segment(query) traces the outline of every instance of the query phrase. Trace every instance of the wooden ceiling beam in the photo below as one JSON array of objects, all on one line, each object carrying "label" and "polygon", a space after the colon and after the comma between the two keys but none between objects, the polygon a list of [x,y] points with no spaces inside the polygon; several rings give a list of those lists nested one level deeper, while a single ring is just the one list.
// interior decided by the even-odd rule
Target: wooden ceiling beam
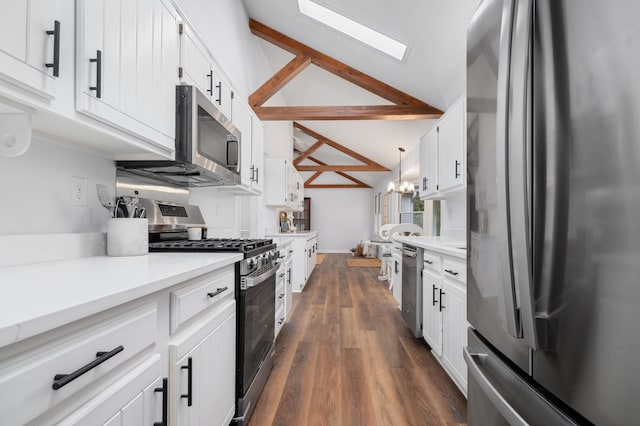
[{"label": "wooden ceiling beam", "polygon": [[299,54],[279,71],[275,74],[249,97],[249,104],[252,106],[261,106],[270,98],[289,82],[303,71],[311,62],[311,58],[305,55]]},{"label": "wooden ceiling beam", "polygon": [[[294,59],[250,96],[250,103],[261,120],[361,120],[365,119],[388,120],[438,118],[442,115],[442,111],[418,99],[295,40],[251,18],[248,24],[253,34],[295,55]],[[309,62],[378,96],[397,105],[373,106],[344,106],[310,107],[299,106],[287,107],[262,107],[263,103],[307,67]]]},{"label": "wooden ceiling beam", "polygon": [[[355,183],[353,184],[332,184],[328,186],[321,184],[315,184],[317,185],[310,184],[324,172],[320,171],[317,172],[304,182],[304,188],[371,188],[371,186],[345,173],[337,171],[335,173],[343,177]],[[320,165],[327,165],[327,164],[313,157],[308,157],[308,159]]]},{"label": "wooden ceiling beam", "polygon": [[302,161],[318,149],[323,145],[325,144],[326,140],[322,139],[320,139],[308,148],[293,160],[293,165],[296,166]]},{"label": "wooden ceiling beam", "polygon": [[388,171],[388,169],[382,166],[362,165],[299,165],[295,167],[299,171],[316,172],[320,171],[325,172],[354,171],[364,172],[365,171]]},{"label": "wooden ceiling beam", "polygon": [[380,106],[367,105],[363,106],[290,106],[252,107],[261,120],[268,120],[272,121],[281,120],[291,121],[296,120],[398,120],[435,119],[440,117],[442,113],[430,106],[386,105]]}]

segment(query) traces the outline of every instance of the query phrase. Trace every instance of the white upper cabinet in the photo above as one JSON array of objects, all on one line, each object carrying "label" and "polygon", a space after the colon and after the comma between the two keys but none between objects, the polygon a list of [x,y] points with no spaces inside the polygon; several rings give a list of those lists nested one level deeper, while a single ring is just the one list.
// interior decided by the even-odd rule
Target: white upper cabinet
[{"label": "white upper cabinet", "polygon": [[214,105],[221,110],[224,115],[230,120],[234,119],[232,108],[234,93],[230,84],[223,76],[223,74],[216,64],[211,54],[195,32],[189,25],[181,24],[180,81],[184,84],[194,85],[198,87],[202,93],[206,94]]},{"label": "white upper cabinet", "polygon": [[240,166],[241,182],[243,186],[250,188],[254,175],[254,169],[252,165],[252,118],[250,108],[244,102],[236,101],[233,105],[232,113],[234,118],[233,123],[241,133],[240,150]]},{"label": "white upper cabinet", "polygon": [[177,13],[160,0],[111,1],[107,0],[77,0],[77,49],[76,108],[80,112],[142,139],[170,157],[175,149],[173,128],[175,119],[175,87],[177,83],[178,51]]},{"label": "white upper cabinet", "polygon": [[264,164],[264,128],[262,123],[256,114],[252,114],[252,167],[253,177],[252,186],[253,190],[261,194],[263,190]]},{"label": "white upper cabinet", "polygon": [[58,77],[66,73],[66,78],[73,78],[73,69],[61,69],[62,56],[72,54],[73,9],[56,0],[45,0],[15,1],[3,0],[0,16],[0,80],[4,80],[21,89],[46,100],[51,100],[55,98]]},{"label": "white upper cabinet", "polygon": [[299,172],[294,168],[289,160],[283,158],[269,157],[264,157],[264,164],[265,171],[264,176],[266,183],[264,187],[264,201],[266,206],[273,206],[286,208],[297,211],[303,210],[304,206],[302,182]]},{"label": "white upper cabinet", "polygon": [[432,199],[445,198],[450,194],[458,193],[466,188],[466,105],[465,98],[463,97],[450,108],[436,124],[429,133],[425,134],[421,140],[420,187],[420,197],[424,199]]},{"label": "white upper cabinet", "polygon": [[436,127],[424,136],[421,140],[420,151],[421,155],[420,172],[421,170],[420,191],[420,197],[428,197],[438,192],[438,128]]},{"label": "white upper cabinet", "polygon": [[438,126],[438,144],[439,148],[438,157],[438,170],[439,190],[442,192],[450,189],[463,187],[465,183],[466,153],[466,119],[465,121],[466,112],[465,103],[464,98],[454,105],[443,117]]}]

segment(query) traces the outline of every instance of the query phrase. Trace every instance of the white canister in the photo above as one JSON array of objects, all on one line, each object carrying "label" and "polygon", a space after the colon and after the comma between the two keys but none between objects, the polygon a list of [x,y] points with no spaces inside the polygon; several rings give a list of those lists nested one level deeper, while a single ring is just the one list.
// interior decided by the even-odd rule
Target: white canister
[{"label": "white canister", "polygon": [[133,256],[148,254],[148,218],[112,218],[108,220],[107,229],[107,254],[110,256]]}]

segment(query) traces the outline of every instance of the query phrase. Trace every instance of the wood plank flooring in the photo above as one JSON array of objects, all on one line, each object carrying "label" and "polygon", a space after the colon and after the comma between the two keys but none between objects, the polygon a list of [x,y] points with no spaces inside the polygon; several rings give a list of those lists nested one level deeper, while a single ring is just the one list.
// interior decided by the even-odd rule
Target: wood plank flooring
[{"label": "wood plank flooring", "polygon": [[294,307],[290,318],[278,337],[273,370],[249,422],[249,426],[276,425],[444,425],[466,423],[466,400],[446,374],[421,340],[414,338],[403,320],[386,282],[377,281],[378,268],[348,267],[346,261],[352,255],[330,254],[316,268],[302,293],[294,295]]}]

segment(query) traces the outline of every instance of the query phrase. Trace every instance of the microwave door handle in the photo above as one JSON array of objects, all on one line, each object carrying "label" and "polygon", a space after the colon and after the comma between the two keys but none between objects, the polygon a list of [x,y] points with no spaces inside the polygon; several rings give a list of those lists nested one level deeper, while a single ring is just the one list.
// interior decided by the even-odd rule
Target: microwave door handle
[{"label": "microwave door handle", "polygon": [[497,94],[496,141],[496,172],[497,194],[497,217],[499,229],[503,230],[498,241],[498,246],[501,259],[500,265],[501,269],[504,306],[506,318],[506,331],[512,336],[517,338],[521,337],[521,331],[517,309],[517,304],[512,267],[511,234],[509,204],[509,186],[508,177],[509,161],[507,141],[508,137],[509,85],[509,79],[511,55],[511,42],[514,8],[514,1],[510,0],[504,2],[500,35],[499,60]]},{"label": "microwave door handle", "polygon": [[532,260],[531,205],[531,137],[532,133],[531,122],[531,72],[533,0],[521,0],[518,5],[514,23],[512,57],[510,75],[510,106],[507,148],[509,159],[509,193],[508,197],[510,215],[512,263],[517,293],[522,332],[522,336],[529,347],[535,350],[541,349],[535,323],[535,315]]},{"label": "microwave door handle", "polygon": [[[227,168],[229,168],[233,167],[233,168],[237,167],[238,161],[237,159],[239,154],[238,143],[237,139],[233,139],[231,140],[227,140],[226,155],[226,162]],[[235,142],[236,146],[236,160],[235,164],[230,164],[230,144],[234,144]]]}]

